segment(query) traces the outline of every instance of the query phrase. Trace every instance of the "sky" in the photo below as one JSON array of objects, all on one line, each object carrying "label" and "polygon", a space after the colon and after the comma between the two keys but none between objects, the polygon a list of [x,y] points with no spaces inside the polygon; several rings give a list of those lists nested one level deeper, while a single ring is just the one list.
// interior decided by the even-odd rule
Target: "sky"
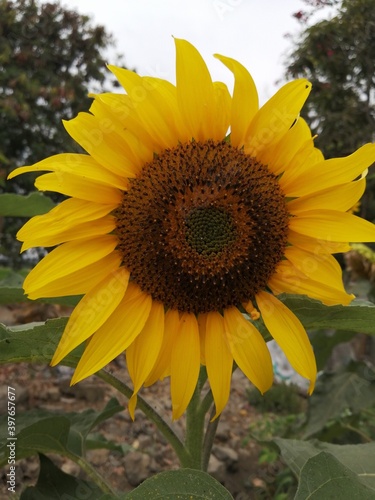
[{"label": "sky", "polygon": [[[223,81],[232,89],[233,83],[231,73],[218,61],[211,56],[216,53],[235,58],[243,64],[251,73],[257,85],[261,102],[265,102],[281,85],[283,81],[286,54],[292,49],[292,42],[285,34],[297,34],[300,30],[299,24],[292,14],[307,7],[302,0],[97,0],[62,0],[62,4],[83,14],[89,14],[96,24],[102,24],[115,37],[117,52],[123,53],[125,65],[131,69],[135,68],[140,75],[148,75],[160,77],[175,82],[175,57],[173,37],[184,38],[194,44],[203,56],[210,70],[213,79]],[[116,64],[117,60],[116,53],[111,51],[108,56],[108,63]]]}]

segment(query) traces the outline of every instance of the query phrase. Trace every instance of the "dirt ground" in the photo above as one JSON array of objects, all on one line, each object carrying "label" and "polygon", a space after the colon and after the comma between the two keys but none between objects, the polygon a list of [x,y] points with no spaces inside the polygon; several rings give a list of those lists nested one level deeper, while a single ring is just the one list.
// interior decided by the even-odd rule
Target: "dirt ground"
[{"label": "dirt ground", "polygon": [[[5,389],[9,384],[17,390],[17,413],[37,408],[42,408],[57,412],[81,411],[90,408],[101,410],[111,397],[117,397],[125,409],[96,428],[107,439],[119,444],[126,444],[129,448],[125,454],[105,449],[87,451],[87,457],[111,485],[113,489],[122,492],[130,491],[148,477],[162,471],[178,468],[178,461],[173,450],[153,424],[146,419],[141,411],[137,409],[135,421],[131,420],[126,407],[126,399],[98,378],[94,376],[70,388],[69,383],[72,371],[68,369],[24,364],[0,366],[0,388]],[[260,448],[253,440],[247,440],[249,425],[261,417],[247,401],[246,392],[250,385],[247,379],[238,370],[234,373],[230,400],[221,417],[209,466],[209,472],[228,489],[236,500],[271,499],[269,486],[273,479],[276,471],[266,465],[259,465],[258,460]],[[50,318],[69,312],[53,306],[37,305],[32,307],[28,304],[19,306],[0,306],[0,322],[10,325]],[[169,421],[171,414],[169,390],[169,381],[165,380],[141,391],[141,395]],[[26,485],[35,485],[38,476],[39,462],[36,456],[17,462],[16,489],[19,494]],[[52,460],[67,473],[84,478],[84,474],[75,463],[56,455],[49,455]],[[110,364],[109,369],[124,381],[129,380],[122,356]],[[0,500],[11,498],[6,492],[6,469],[1,472],[0,491]],[[184,435],[184,418],[173,424],[177,434]],[[0,414],[5,411],[4,393],[0,392]]]}]

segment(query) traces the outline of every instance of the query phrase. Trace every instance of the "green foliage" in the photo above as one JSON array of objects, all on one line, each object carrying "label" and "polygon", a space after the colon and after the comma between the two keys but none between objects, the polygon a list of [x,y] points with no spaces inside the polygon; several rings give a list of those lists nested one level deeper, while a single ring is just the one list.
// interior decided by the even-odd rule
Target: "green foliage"
[{"label": "green foliage", "polygon": [[[297,477],[300,479],[304,467],[312,457],[318,456],[321,452],[325,452],[336,458],[343,466],[347,468],[355,474],[355,481],[352,483],[357,486],[360,483],[371,490],[375,491],[375,463],[373,459],[375,451],[375,442],[358,445],[338,445],[321,442],[317,440],[305,441],[293,439],[274,438],[273,443],[277,445],[283,459]],[[324,474],[326,467],[324,462],[314,464],[322,478],[322,482],[325,481]],[[339,497],[342,498],[357,498],[352,496]]]},{"label": "green foliage", "polygon": [[33,192],[25,196],[8,193],[0,196],[0,216],[25,217],[30,217],[43,214],[47,212],[55,206],[51,199],[39,192]]},{"label": "green foliage", "polygon": [[283,303],[295,313],[306,329],[321,329],[330,328],[346,332],[349,331],[366,333],[371,335],[375,335],[375,308],[372,303],[360,300],[355,300],[348,306],[337,305],[331,306],[327,306],[316,300],[300,295],[289,295],[283,294],[279,297]]},{"label": "green foliage", "polygon": [[51,460],[43,454],[39,454],[40,464],[40,471],[38,481],[35,486],[26,488],[21,495],[20,500],[57,500],[86,498],[92,500],[109,500],[120,497],[114,497],[108,494],[104,494],[96,485],[74,477],[65,473],[55,466]]},{"label": "green foliage", "polygon": [[[276,418],[266,417],[262,419],[263,427],[252,428],[251,432],[264,439],[276,434],[280,436],[301,435],[304,431],[307,437],[314,436],[332,438],[332,429],[335,429],[335,439],[339,435],[342,443],[349,426],[356,427],[357,443],[373,437],[369,430],[373,424],[374,418],[372,411],[374,372],[364,365],[355,365],[346,374],[325,375],[321,378],[323,391],[318,384],[316,393],[308,401],[312,407],[305,413],[291,414],[290,410],[299,411],[295,398],[289,394],[292,389],[284,387],[277,389],[270,398],[270,407],[277,410]],[[120,449],[92,433],[92,429],[104,418],[108,418],[117,407],[115,402],[113,407],[107,408],[98,414],[89,410],[80,414],[53,414],[30,412],[25,416],[20,413],[17,417],[17,451],[20,457],[38,453],[57,452],[74,460],[92,476],[92,471],[84,460],[84,450],[96,447],[104,447],[127,453],[126,447]],[[66,319],[60,318],[41,323],[11,327],[0,326],[0,364],[16,362],[49,363],[66,324]],[[282,296],[284,303],[293,308],[302,321],[307,321],[305,326],[321,324],[326,327],[331,321],[335,327],[345,331],[345,321],[354,329],[374,333],[374,304],[361,302],[347,307],[336,306],[326,307],[306,297]],[[326,457],[333,475],[332,484],[337,470],[341,467],[348,468],[355,475],[345,472],[347,480],[366,493],[371,484],[358,485],[359,471],[339,455],[339,449],[350,450],[346,445],[331,445],[339,448],[324,447],[330,443],[312,442],[274,438],[273,440],[282,450],[282,457],[296,475],[288,460],[288,452],[283,451],[291,443],[291,449],[301,454],[297,457],[301,462],[299,470],[313,457],[323,450],[338,460],[339,464]],[[296,486],[287,469],[279,467],[278,472],[272,476],[274,497],[282,500]],[[205,494],[219,495],[214,486],[199,481],[190,475],[186,487],[181,494],[190,491],[192,497]],[[170,485],[169,476],[163,476],[160,484],[146,481],[144,485],[150,486],[150,490],[136,490],[130,494],[151,495],[166,488],[163,478]],[[315,460],[306,465],[309,473],[326,479],[325,470],[318,472],[324,461]],[[63,360],[64,365],[75,367],[83,351],[81,346]],[[6,281],[17,283],[17,277],[3,270],[0,275]],[[95,482],[104,493],[108,494],[109,489],[99,480]],[[366,445],[356,445],[361,452],[366,452]],[[196,489],[188,490],[190,478]],[[301,428],[301,416],[306,415],[305,424]],[[298,472],[298,477],[302,485],[304,476]],[[365,409],[369,418],[363,417]],[[171,495],[181,493],[176,489]],[[0,436],[7,433],[0,429]],[[222,498],[216,496],[202,498]]]},{"label": "green foliage", "polygon": [[331,355],[333,350],[337,345],[343,343],[348,342],[357,334],[353,331],[329,330],[325,329],[324,330],[312,331],[309,332],[311,336],[311,342],[313,346],[314,350],[317,366],[318,371],[323,371]]},{"label": "green foliage", "polygon": [[353,363],[346,370],[336,373],[323,373],[318,381],[316,389],[310,399],[307,414],[307,420],[304,427],[303,438],[317,437],[332,442],[343,442],[343,438],[348,433],[344,432],[350,429],[356,436],[355,442],[361,442],[370,440],[371,436],[367,436],[358,428],[363,411],[375,407],[375,373],[372,368],[364,364]]},{"label": "green foliage", "polygon": [[329,20],[323,20],[305,29],[296,43],[296,47],[287,61],[287,75],[293,77],[306,77],[313,83],[313,91],[302,113],[318,136],[316,143],[327,157],[343,156],[351,153],[361,145],[372,141],[375,124],[375,111],[373,97],[375,85],[374,79],[375,67],[375,12],[373,0],[342,0],[337,8],[337,14]]},{"label": "green foliage", "polygon": [[308,460],[301,471],[299,486],[294,500],[304,500],[308,498],[312,500],[320,500],[323,498],[337,498],[351,500],[355,499],[362,500],[370,500],[374,498],[375,491],[361,482],[357,474],[344,465],[331,454],[326,452],[321,452]]},{"label": "green foliage", "polygon": [[[5,191],[26,194],[33,189],[34,174],[27,174],[10,182],[5,182],[8,173],[19,165],[34,163],[54,154],[66,151],[82,151],[65,131],[61,120],[73,118],[79,111],[88,109],[90,104],[89,91],[103,91],[116,85],[114,79],[109,81],[105,51],[114,45],[112,36],[108,34],[103,26],[95,26],[90,18],[64,7],[58,2],[39,3],[34,0],[0,0],[0,117],[0,184]],[[0,240],[0,254],[7,257],[10,264],[20,266],[19,246],[15,241],[14,235],[24,222],[17,218],[6,219]],[[9,207],[5,215],[18,216],[18,210],[12,212]],[[116,64],[122,61],[121,56],[117,56]],[[34,215],[32,211],[21,216]],[[54,202],[62,199],[55,195]]]},{"label": "green foliage", "polygon": [[[112,399],[100,413],[90,409],[84,411],[80,413],[67,413],[61,414],[39,409],[17,414],[17,458],[19,459],[39,453],[58,453],[74,460],[85,456],[87,438],[92,429],[115,414],[123,410],[123,408],[116,399]],[[8,425],[7,416],[3,415],[0,420],[0,433],[3,437],[0,441],[0,465],[3,466],[7,463],[8,455],[7,427]],[[101,440],[96,440],[98,447],[103,448]],[[89,448],[93,448],[92,442]]]},{"label": "green foliage", "polygon": [[106,60],[103,52],[114,43],[112,39],[103,26],[94,26],[90,18],[67,9],[57,2],[39,4],[34,0],[0,0],[0,90],[5,97],[0,103],[0,155],[3,167],[12,168],[20,164],[29,164],[61,151],[72,149],[73,143],[64,130],[61,120],[72,118],[81,110],[89,107],[88,89],[100,89],[105,83],[107,77]]},{"label": "green foliage", "polygon": [[189,469],[181,469],[177,470],[160,473],[146,480],[132,492],[125,496],[126,500],[162,500],[166,499],[197,500],[231,500],[232,496],[229,493],[221,484],[208,474],[201,471]]},{"label": "green foliage", "polygon": [[136,500],[163,500],[168,499],[195,500],[232,500],[230,493],[216,480],[207,473],[191,469],[182,469],[160,473],[146,480],[134,490],[127,494],[105,494],[94,484],[74,477],[63,472],[55,466],[51,460],[42,454],[39,454],[40,462],[40,473],[36,486],[27,488],[21,495],[21,500],[58,500],[84,498],[92,500],[113,500],[117,499]]},{"label": "green foliage", "polygon": [[[39,363],[48,364],[51,360],[64,329],[67,322],[67,318],[51,319],[45,323],[33,323],[19,327],[6,327],[0,324],[0,364],[24,362]],[[80,351],[73,351],[63,362],[69,366],[75,366],[79,359],[79,355]]]},{"label": "green foliage", "polygon": [[247,392],[249,403],[254,406],[262,412],[273,412],[279,414],[295,414],[300,412],[302,408],[302,401],[295,386],[282,383],[274,384],[273,387],[262,396],[259,391],[255,389],[249,389]]}]

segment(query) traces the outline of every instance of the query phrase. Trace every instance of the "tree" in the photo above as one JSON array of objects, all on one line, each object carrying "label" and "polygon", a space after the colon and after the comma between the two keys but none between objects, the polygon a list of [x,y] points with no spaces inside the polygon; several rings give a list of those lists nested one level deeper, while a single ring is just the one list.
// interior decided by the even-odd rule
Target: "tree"
[{"label": "tree", "polygon": [[308,26],[309,15],[302,11],[294,15],[305,24],[305,28],[287,62],[287,77],[307,77],[313,83],[313,91],[303,111],[303,115],[317,135],[316,145],[329,157],[348,155],[361,145],[375,139],[375,15],[374,0],[325,0],[308,1],[317,9],[327,5],[337,5],[337,12],[331,19],[318,22],[312,26]]},{"label": "tree", "polygon": [[[78,147],[66,132],[62,124],[62,119],[70,119],[80,111],[88,109],[90,104],[89,91],[103,91],[105,86],[113,88],[116,82],[108,79],[105,52],[114,45],[113,37],[108,34],[103,26],[95,26],[89,17],[63,7],[58,2],[39,4],[34,0],[0,0],[0,96],[0,185],[6,190],[23,194],[33,189],[34,176],[26,175],[9,182],[5,182],[8,172],[21,164],[30,164],[57,153],[68,151],[80,151]],[[19,219],[5,219],[0,240],[0,254],[14,257],[18,252],[14,244],[14,233],[21,224]]]},{"label": "tree", "polygon": [[0,91],[3,97],[0,103],[0,165],[7,170],[21,164],[29,164],[48,156],[74,147],[61,123],[61,119],[69,119],[89,106],[88,89],[102,88],[108,77],[104,53],[113,43],[112,35],[107,34],[103,26],[94,26],[88,16],[83,16],[72,10],[67,10],[58,3],[39,4],[34,0],[0,0]]}]

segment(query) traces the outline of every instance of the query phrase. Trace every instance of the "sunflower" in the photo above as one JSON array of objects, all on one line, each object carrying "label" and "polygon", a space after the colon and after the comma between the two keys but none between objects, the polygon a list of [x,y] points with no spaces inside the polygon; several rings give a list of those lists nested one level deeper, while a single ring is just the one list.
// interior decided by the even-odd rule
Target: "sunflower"
[{"label": "sunflower", "polygon": [[299,319],[276,297],[283,292],[303,294],[327,304],[349,304],[355,296],[345,293],[340,267],[332,254],[349,250],[348,242],[375,241],[375,226],[347,212],[364,193],[366,168],[375,160],[375,145],[367,144],[348,157],[326,160],[314,144],[309,127],[299,114],[312,86],[303,78],[286,84],[259,109],[257,90],[249,71],[233,58],[215,55],[235,76],[232,96],[222,82],[213,82],[203,58],[189,42],[176,39],[176,85],[154,77],[142,77],[126,69],[108,66],[127,93],[106,93],[95,95],[90,111],[64,123],[67,132],[89,154],[59,154],[29,166],[17,168],[10,177],[32,171],[49,171],[36,179],[37,189],[61,193],[69,197],[47,214],[30,219],[17,234],[25,250],[33,246],[56,247],[28,274],[23,286],[29,298],[83,295],[70,317],[51,364],[57,364],[80,343],[87,342],[73,377],[72,384],[92,375],[124,351],[134,391],[128,407],[133,416],[139,390],[169,375],[173,416],[177,420],[185,411],[196,386],[201,364],[205,364],[218,416],[227,404],[234,362],[263,394],[273,383],[272,361],[267,346],[254,321],[260,317],[296,371],[310,381],[309,393],[313,391],[317,366],[309,339]]}]

